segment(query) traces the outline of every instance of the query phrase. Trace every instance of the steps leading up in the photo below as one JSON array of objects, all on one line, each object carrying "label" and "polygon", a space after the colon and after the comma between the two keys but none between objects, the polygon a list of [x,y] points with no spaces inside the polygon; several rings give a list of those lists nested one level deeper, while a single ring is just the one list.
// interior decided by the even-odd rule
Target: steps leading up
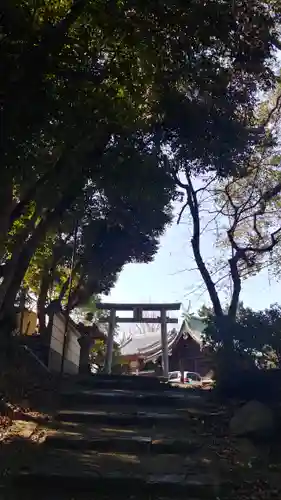
[{"label": "steps leading up", "polygon": [[94,424],[101,424],[114,426],[117,425],[122,426],[133,425],[151,428],[156,426],[161,427],[171,426],[184,427],[187,425],[187,418],[177,413],[171,413],[143,412],[121,413],[117,411],[102,411],[87,409],[89,410],[73,409],[59,411],[55,418],[60,421],[76,422]]},{"label": "steps leading up", "polygon": [[[111,377],[89,378],[83,379],[75,379],[73,385],[67,379],[61,401],[61,407],[50,426],[49,433],[44,443],[37,447],[29,461],[25,460],[20,464],[13,476],[13,485],[22,492],[28,490],[27,497],[31,498],[35,490],[49,492],[49,498],[71,498],[80,499],[85,492],[98,500],[105,500],[109,494],[111,499],[127,496],[144,500],[152,496],[163,499],[189,498],[193,500],[206,499],[210,500],[218,497],[218,489],[227,486],[227,480],[218,479],[205,437],[198,435],[198,421],[205,412],[210,416],[210,406],[202,393],[167,388],[167,384],[161,384],[158,379],[151,380],[143,379],[139,381],[137,377]],[[192,417],[192,412],[199,412],[199,416]],[[97,380],[102,387],[96,387]]]},{"label": "steps leading up", "polygon": [[95,437],[77,433],[56,432],[52,435],[48,436],[45,442],[45,446],[58,449],[81,450],[93,450],[101,452],[107,452],[111,451],[115,452],[140,453],[148,453],[152,455],[167,454],[172,454],[185,455],[198,452],[203,445],[194,439],[177,439],[161,438],[155,439],[151,436],[129,435],[112,435],[108,437],[100,435]]},{"label": "steps leading up", "polygon": [[134,404],[140,407],[157,407],[164,406],[177,408],[178,407],[189,407],[191,404],[204,405],[207,404],[202,396],[202,392],[198,394],[196,391],[184,390],[174,392],[170,390],[160,391],[149,391],[151,390],[142,391],[130,389],[87,389],[82,390],[77,388],[76,390],[69,390],[62,393],[60,398],[61,406],[66,407],[74,404],[80,406],[92,404],[90,405]]},{"label": "steps leading up", "polygon": [[195,498],[212,498],[210,494],[216,486],[212,471],[207,465],[195,458],[170,454],[160,454],[152,456],[148,454],[100,453],[91,451],[55,450],[45,451],[41,459],[37,458],[37,463],[30,469],[27,463],[16,477],[16,486],[23,488],[38,487],[51,490],[61,489],[64,493],[68,491],[74,492],[89,491],[96,493],[110,493],[113,497],[121,487],[123,496],[141,492],[148,494],[157,492],[157,494],[184,495],[187,499],[191,495],[199,495]]},{"label": "steps leading up", "polygon": [[79,386],[82,388],[90,388],[95,389],[99,388],[108,389],[133,389],[142,391],[147,390],[165,391],[171,389],[171,386],[165,381],[163,381],[156,377],[142,377],[138,376],[116,375],[104,375],[93,375],[65,377],[65,385],[70,387]]}]

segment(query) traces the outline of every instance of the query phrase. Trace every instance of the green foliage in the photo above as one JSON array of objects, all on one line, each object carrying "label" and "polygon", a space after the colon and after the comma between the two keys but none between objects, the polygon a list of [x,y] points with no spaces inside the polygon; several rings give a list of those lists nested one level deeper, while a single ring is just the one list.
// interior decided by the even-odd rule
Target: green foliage
[{"label": "green foliage", "polygon": [[[99,369],[101,372],[104,366],[106,350],[106,345],[104,341],[102,340],[95,340],[94,344],[90,352],[90,363],[93,364],[97,365]],[[112,367],[113,371],[119,364],[120,366],[120,354],[119,347],[115,344],[114,344],[112,360]]]},{"label": "green foliage", "polygon": [[150,262],[157,249],[159,238],[171,220],[171,203],[178,195],[173,183],[174,169],[189,161],[195,172],[212,169],[222,175],[239,170],[240,164],[257,138],[253,125],[256,91],[270,87],[274,80],[270,67],[272,52],[277,42],[279,11],[275,2],[270,9],[261,1],[232,3],[212,0],[205,5],[195,0],[186,4],[177,0],[124,2],[17,0],[3,0],[1,22],[1,103],[5,124],[2,138],[0,202],[0,253],[4,270],[0,293],[0,309],[4,310],[13,301],[22,281],[46,303],[46,296],[59,295],[68,285],[69,260],[73,244],[73,226],[79,220],[79,238],[74,277],[73,307],[88,301],[91,295],[109,291],[126,262]]},{"label": "green foliage", "polygon": [[254,311],[249,308],[241,308],[239,312],[238,325],[236,336],[238,345],[240,350],[245,350],[254,356],[258,356],[259,363],[267,367],[281,367],[281,308],[279,304],[274,304],[267,309],[260,311]]},{"label": "green foliage", "polygon": [[96,304],[102,301],[98,295],[92,295],[85,304],[79,305],[73,311],[73,316],[77,322],[81,322],[86,325],[98,324],[101,319],[107,317],[108,315],[107,311],[104,311],[97,308]]},{"label": "green foliage", "polygon": [[217,245],[226,257],[238,253],[237,264],[240,277],[244,279],[257,273],[264,268],[268,268],[272,277],[277,278],[279,274],[281,224],[280,226],[281,204],[280,145],[281,91],[279,78],[275,89],[264,97],[264,101],[257,107],[257,121],[267,124],[266,138],[254,149],[245,166],[245,176],[231,178],[224,182],[218,182],[213,191],[214,195],[216,211],[224,221],[218,232]]},{"label": "green foliage", "polygon": [[267,368],[272,367],[281,368],[281,305],[275,304],[264,310],[256,311],[246,307],[241,303],[239,306],[235,322],[230,320],[226,315],[221,322],[214,316],[211,309],[204,307],[205,317],[207,325],[204,335],[204,343],[212,348],[212,351],[218,355],[216,359],[221,359],[225,355],[224,346],[225,338],[228,337],[232,342],[231,360],[226,361],[232,365],[234,361],[240,364],[240,369],[244,367],[243,362],[254,363]]},{"label": "green foliage", "polygon": [[[209,325],[210,337],[223,346],[228,343],[231,351],[237,325],[235,320],[239,312],[239,299],[243,284],[243,280],[258,273],[262,268],[267,267],[275,273],[279,273],[281,232],[280,216],[281,198],[281,186],[280,165],[276,163],[280,157],[280,122],[281,98],[280,81],[275,89],[265,97],[264,102],[258,105],[256,111],[256,121],[265,131],[265,135],[252,150],[240,173],[234,173],[223,179],[210,171],[199,178],[188,163],[184,164],[184,173],[176,178],[179,187],[185,195],[185,202],[180,213],[179,221],[187,206],[189,211],[191,224],[191,246],[196,264],[211,301],[216,325]],[[215,246],[212,261],[204,256],[204,237],[206,232],[213,233]],[[227,307],[223,307],[222,292],[227,298]],[[203,315],[208,315],[208,311],[202,311]]]}]

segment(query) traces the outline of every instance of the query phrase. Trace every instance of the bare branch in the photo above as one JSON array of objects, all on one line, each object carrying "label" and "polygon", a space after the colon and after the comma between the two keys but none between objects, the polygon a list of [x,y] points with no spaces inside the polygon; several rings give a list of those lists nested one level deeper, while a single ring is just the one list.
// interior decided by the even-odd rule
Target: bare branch
[{"label": "bare branch", "polygon": [[214,217],[208,221],[204,227],[201,231],[201,234],[205,233],[208,227],[214,222],[215,222],[220,215],[223,215],[223,209],[225,208],[226,204],[227,203],[225,203],[222,208],[218,211],[216,211]]},{"label": "bare branch", "polygon": [[197,194],[196,195],[201,192],[203,191],[206,192],[211,184],[213,184],[218,178],[218,176],[216,175],[208,181],[207,184],[202,187],[197,189],[197,190],[193,191]]},{"label": "bare branch", "polygon": [[178,215],[177,220],[177,225],[181,222],[182,216],[189,203],[188,204],[188,199],[181,208],[181,209]]}]

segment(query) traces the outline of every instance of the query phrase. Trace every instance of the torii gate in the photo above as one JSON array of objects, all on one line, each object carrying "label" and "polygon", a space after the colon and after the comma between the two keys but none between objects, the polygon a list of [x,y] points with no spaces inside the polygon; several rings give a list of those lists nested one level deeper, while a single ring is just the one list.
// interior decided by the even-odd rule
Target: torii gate
[{"label": "torii gate", "polygon": [[[109,317],[100,320],[99,322],[108,323],[108,331],[106,351],[104,371],[109,375],[111,372],[114,337],[114,331],[117,323],[157,323],[161,324],[162,361],[163,376],[168,378],[169,368],[168,343],[167,332],[167,323],[178,323],[178,318],[171,318],[167,316],[167,311],[181,310],[181,303],[155,304],[141,304],[135,303],[131,304],[97,303],[97,309],[109,311]],[[129,311],[133,312],[133,317],[116,317],[116,311]],[[156,318],[143,317],[143,311],[155,312],[159,312],[160,316]]]}]

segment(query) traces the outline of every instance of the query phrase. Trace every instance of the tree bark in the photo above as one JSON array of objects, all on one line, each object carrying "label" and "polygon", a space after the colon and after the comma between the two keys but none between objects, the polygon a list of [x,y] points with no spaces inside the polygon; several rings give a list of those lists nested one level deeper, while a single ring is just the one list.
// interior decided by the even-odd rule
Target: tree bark
[{"label": "tree bark", "polygon": [[42,337],[45,337],[46,331],[46,322],[45,318],[46,314],[46,308],[47,296],[48,292],[51,282],[50,270],[49,266],[45,265],[42,276],[39,293],[37,303],[37,314],[39,326],[39,332]]},{"label": "tree bark", "polygon": [[58,221],[63,213],[71,204],[76,196],[67,196],[69,197],[62,198],[60,202],[54,210],[48,213],[44,219],[43,218],[36,228],[31,238],[27,241],[18,258],[17,265],[13,270],[12,277],[10,275],[9,278],[10,284],[7,286],[5,278],[0,288],[0,293],[2,292],[2,299],[0,306],[1,316],[5,315],[7,311],[9,313],[13,309],[16,296],[31,260],[39,244],[43,241],[46,236],[47,232],[50,228],[53,225]]},{"label": "tree bark", "polygon": [[55,270],[62,257],[62,250],[60,246],[55,246],[53,249],[52,258],[50,264],[46,263],[44,267],[41,279],[40,288],[37,303],[37,313],[39,325],[39,332],[42,337],[47,336],[48,341],[48,333],[47,329],[46,320],[47,300],[48,292],[53,283]]},{"label": "tree bark", "polygon": [[3,281],[0,287],[0,309],[3,300],[8,289],[12,281],[17,265],[20,254],[24,246],[25,242],[34,226],[35,221],[37,218],[37,214],[34,215],[28,222],[26,226],[16,238],[13,246],[11,250],[12,256],[10,260],[3,266],[2,273]]},{"label": "tree bark", "polygon": [[3,246],[9,227],[9,218],[11,213],[13,209],[13,186],[12,182],[4,182],[3,188],[0,189],[0,196],[1,194],[0,201],[0,257],[3,253]]},{"label": "tree bark", "polygon": [[217,317],[223,316],[223,312],[219,297],[214,283],[201,255],[200,242],[200,217],[198,204],[197,195],[194,189],[188,171],[186,174],[188,184],[186,187],[187,198],[193,222],[193,233],[191,242],[194,256],[197,266],[203,279],[207,289],[213,306],[214,312]]},{"label": "tree bark", "polygon": [[229,260],[230,270],[231,275],[233,284],[233,290],[230,305],[228,311],[228,316],[234,320],[235,320],[238,308],[241,289],[241,279],[239,273],[238,266],[239,254],[237,253],[236,255]]}]

